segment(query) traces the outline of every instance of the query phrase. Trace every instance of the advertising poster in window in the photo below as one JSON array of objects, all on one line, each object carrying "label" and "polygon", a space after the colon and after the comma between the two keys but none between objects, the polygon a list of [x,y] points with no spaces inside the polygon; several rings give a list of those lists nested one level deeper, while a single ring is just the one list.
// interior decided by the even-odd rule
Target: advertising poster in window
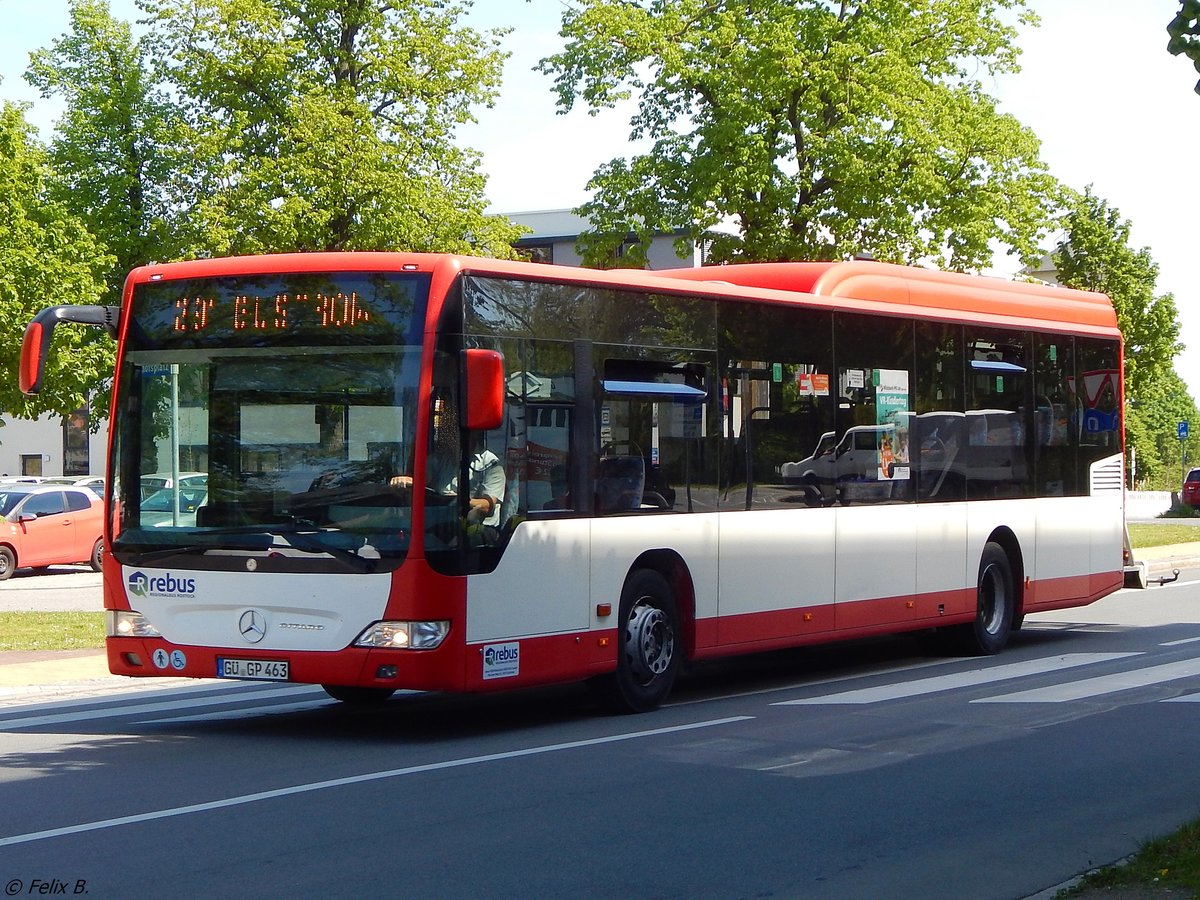
[{"label": "advertising poster in window", "polygon": [[877,476],[879,480],[906,480],[910,477],[908,424],[910,416],[909,374],[907,370],[876,369],[875,393],[876,421],[879,428],[879,467]]}]

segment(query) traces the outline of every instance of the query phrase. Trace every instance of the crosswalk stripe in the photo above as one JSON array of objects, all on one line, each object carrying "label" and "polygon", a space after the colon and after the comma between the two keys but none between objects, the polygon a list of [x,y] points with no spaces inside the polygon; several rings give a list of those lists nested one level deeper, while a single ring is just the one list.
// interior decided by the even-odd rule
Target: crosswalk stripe
[{"label": "crosswalk stripe", "polygon": [[1200,675],[1200,659],[1190,659],[1182,661],[1109,674],[1083,680],[974,700],[973,703],[1053,703],[1085,699],[1193,676]]},{"label": "crosswalk stripe", "polygon": [[159,725],[222,721],[285,713],[290,713],[321,708],[329,705],[335,701],[323,693],[318,697],[307,701],[303,700],[297,702],[252,706],[187,715],[174,716],[164,718],[138,719],[138,724]]},{"label": "crosswalk stripe", "polygon": [[981,668],[911,681],[780,702],[771,705],[779,706],[803,705],[868,704],[946,691],[1068,669],[1142,655],[1142,653],[1078,653]]},{"label": "crosswalk stripe", "polygon": [[125,704],[104,708],[30,716],[0,720],[0,731],[60,724],[98,719],[121,717],[136,718],[147,713],[251,702],[257,702],[269,697],[280,697],[320,691],[318,687],[311,685],[293,685],[285,687],[263,689],[252,694],[244,693],[233,695],[190,698],[148,703]]}]

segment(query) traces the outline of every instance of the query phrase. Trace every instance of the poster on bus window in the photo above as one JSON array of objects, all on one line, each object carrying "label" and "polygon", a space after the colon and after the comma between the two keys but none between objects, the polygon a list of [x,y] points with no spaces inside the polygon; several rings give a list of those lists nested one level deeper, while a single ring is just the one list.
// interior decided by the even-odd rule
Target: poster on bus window
[{"label": "poster on bus window", "polygon": [[878,428],[878,469],[877,476],[879,480],[907,480],[910,476],[908,423],[910,418],[909,374],[907,370],[878,369],[874,371],[876,420]]},{"label": "poster on bus window", "polygon": [[830,389],[830,379],[828,374],[816,373],[797,373],[795,377],[799,396],[825,397],[829,395]]}]

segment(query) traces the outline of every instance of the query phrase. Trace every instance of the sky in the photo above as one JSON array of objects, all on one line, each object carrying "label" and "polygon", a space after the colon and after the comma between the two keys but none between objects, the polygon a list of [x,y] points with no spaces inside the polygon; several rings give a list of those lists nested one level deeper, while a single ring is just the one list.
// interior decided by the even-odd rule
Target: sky
[{"label": "sky", "polygon": [[[1200,251],[1189,215],[1199,211],[1200,97],[1192,90],[1199,76],[1188,61],[1166,53],[1166,26],[1179,7],[1179,0],[1030,0],[1029,5],[1042,19],[1040,27],[1021,30],[1022,71],[985,84],[1003,111],[1015,116],[1041,138],[1043,159],[1054,176],[1079,191],[1089,186],[1132,223],[1131,244],[1148,249],[1160,268],[1156,292],[1174,294],[1186,349],[1175,365],[1195,396],[1200,397],[1200,288],[1196,276]],[[493,108],[478,110],[478,122],[460,131],[460,142],[481,152],[492,210],[504,212],[570,208],[587,199],[586,183],[600,164],[628,153],[629,108],[591,116],[581,109],[558,115],[550,77],[532,71],[537,61],[562,47],[558,33],[563,0],[477,0],[467,22],[477,28],[512,27],[504,45],[510,53],[500,97]],[[37,106],[28,116],[48,136],[56,112],[21,79],[31,50],[46,46],[65,31],[68,21],[66,0],[0,0],[0,100],[24,100]],[[132,20],[138,17],[133,0],[109,0],[114,16]],[[997,260],[998,273],[1013,274],[1012,262]]]}]

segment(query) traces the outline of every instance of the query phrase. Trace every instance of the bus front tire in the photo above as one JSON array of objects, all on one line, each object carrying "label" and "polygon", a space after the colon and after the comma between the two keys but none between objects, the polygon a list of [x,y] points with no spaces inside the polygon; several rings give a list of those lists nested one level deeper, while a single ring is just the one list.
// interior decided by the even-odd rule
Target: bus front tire
[{"label": "bus front tire", "polygon": [[975,620],[963,628],[964,649],[972,655],[990,655],[1000,652],[1006,645],[1016,617],[1016,596],[1010,560],[1002,547],[994,542],[989,542],[984,548],[981,558],[977,590],[977,608]]},{"label": "bus front tire", "polygon": [[658,708],[668,696],[680,667],[682,646],[676,602],[667,580],[658,571],[643,569],[633,573],[625,584],[620,602],[618,624],[617,671],[604,680],[605,697],[610,707],[619,712],[646,712]]},{"label": "bus front tire", "polygon": [[394,693],[394,689],[384,688],[358,687],[334,685],[322,685],[322,689],[332,698],[350,706],[361,708],[368,708],[382,706]]}]

